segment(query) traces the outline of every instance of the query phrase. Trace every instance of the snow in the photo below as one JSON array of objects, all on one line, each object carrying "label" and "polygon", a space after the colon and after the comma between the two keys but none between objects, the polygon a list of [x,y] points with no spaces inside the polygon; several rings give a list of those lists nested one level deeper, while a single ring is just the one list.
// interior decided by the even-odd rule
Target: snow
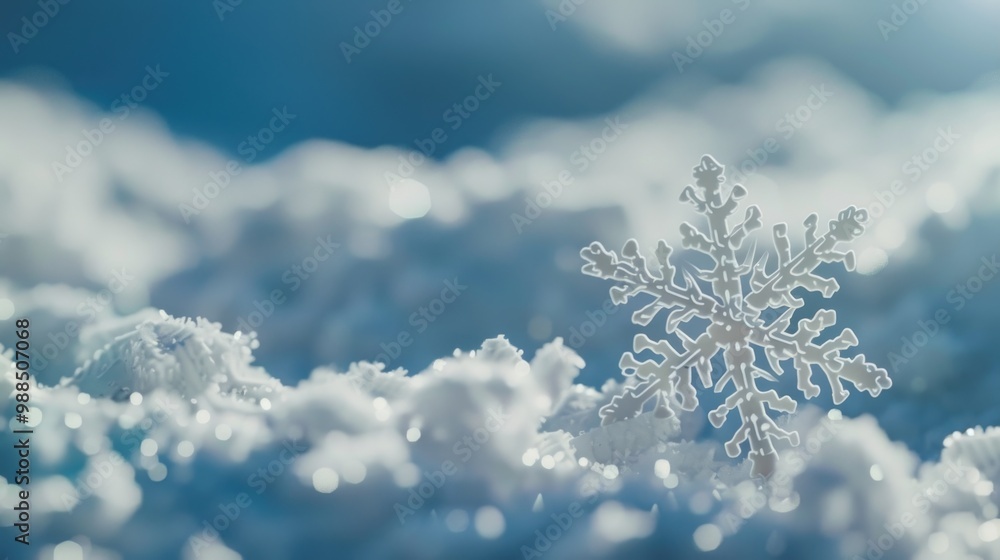
[{"label": "snow", "polygon": [[[392,197],[382,175],[406,152],[310,141],[246,170],[188,224],[178,210],[227,160],[220,152],[175,136],[149,115],[137,113],[61,183],[51,174],[52,146],[66,146],[103,115],[68,95],[0,83],[3,258],[24,265],[6,268],[0,284],[0,314],[31,317],[38,348],[33,394],[33,557],[138,558],[313,558],[335,549],[344,558],[524,557],[523,547],[544,549],[543,558],[693,557],[707,549],[725,557],[903,558],[999,558],[996,429],[995,286],[954,308],[946,295],[993,253],[982,241],[998,237],[996,85],[887,106],[830,68],[784,59],[704,99],[688,100],[668,84],[619,111],[630,128],[561,195],[520,235],[508,218],[568,166],[566,156],[599,134],[607,118],[527,124],[489,153],[472,148],[423,165],[415,179],[426,187]],[[766,484],[751,477],[751,461],[722,453],[733,423],[709,430],[705,416],[720,402],[710,391],[697,395],[705,408],[664,418],[650,412],[602,426],[601,410],[635,384],[616,375],[618,355],[637,337],[623,305],[596,327],[605,296],[599,282],[579,277],[577,249],[595,238],[620,247],[628,236],[682,247],[679,224],[699,214],[677,200],[676,178],[708,148],[735,173],[777,120],[820,83],[836,94],[772,163],[741,178],[768,220],[785,221],[792,248],[811,227],[800,219],[816,209],[818,228],[851,204],[869,212],[865,236],[856,240],[858,276],[819,267],[837,278],[836,321],[851,328],[869,360],[887,369],[895,384],[877,399],[851,398],[835,406],[830,390],[773,424],[800,437],[798,447],[774,449],[780,455]],[[471,288],[422,333],[407,319],[456,275]],[[936,139],[938,127],[953,126],[959,142],[915,181],[900,169]],[[342,247],[292,290],[281,278],[329,236]],[[951,321],[913,355],[895,360],[902,334],[914,333],[942,308]],[[278,286],[289,297],[249,332],[238,328]],[[808,335],[834,320],[806,293],[800,310]],[[368,363],[405,329],[415,342],[388,365]],[[16,487],[0,472],[0,525],[9,526]],[[1,359],[0,396],[9,397],[14,387],[7,356]],[[779,376],[774,390],[791,395],[798,376]],[[10,399],[4,398],[0,418],[8,428],[14,423]],[[691,251],[677,250],[678,263],[702,264]],[[583,324],[596,326],[593,336],[573,337]],[[886,207],[894,180],[906,187]],[[5,450],[15,443],[9,430],[0,435]],[[12,331],[2,331],[0,343],[13,347]],[[770,243],[756,233],[745,242]]]},{"label": "snow", "polygon": [[[344,372],[318,368],[308,379],[270,392],[271,408],[261,407],[251,392],[233,391],[216,381],[253,362],[247,339],[237,339],[204,320],[183,320],[145,311],[130,332],[117,336],[111,344],[121,344],[139,331],[190,333],[185,342],[161,344],[159,361],[189,351],[185,345],[202,344],[220,356],[243,356],[238,360],[217,360],[198,384],[186,376],[147,376],[135,400],[80,392],[90,376],[77,375],[56,386],[33,386],[34,397],[50,416],[80,418],[77,429],[42,421],[35,437],[46,444],[37,461],[35,521],[62,555],[93,543],[131,557],[252,557],[258,553],[288,558],[300,539],[353,544],[351,555],[388,554],[408,558],[425,557],[411,546],[412,528],[420,527],[424,547],[445,533],[474,534],[470,547],[543,547],[561,528],[537,542],[525,525],[533,510],[557,520],[584,520],[588,531],[552,550],[554,557],[568,557],[588,546],[588,557],[615,557],[631,542],[680,550],[716,550],[747,537],[746,524],[757,534],[778,531],[785,543],[818,535],[837,539],[843,554],[863,554],[864,534],[877,535],[894,522],[905,528],[885,553],[887,558],[915,557],[946,546],[982,555],[995,554],[997,508],[990,498],[997,471],[993,430],[956,434],[949,439],[941,463],[920,463],[912,453],[889,441],[871,416],[852,419],[806,407],[786,426],[803,434],[800,447],[781,450],[774,474],[763,485],[750,479],[751,461],[717,461],[718,443],[681,441],[677,416],[662,419],[651,413],[598,427],[601,398],[578,398],[589,390],[574,383],[583,361],[558,340],[541,348],[530,362],[502,336],[486,341],[475,352],[460,352],[421,372],[403,376],[363,362]],[[683,519],[685,505],[703,523],[688,527],[687,542],[662,526],[664,519]],[[591,417],[590,429],[577,436],[543,427],[562,423],[566,415]],[[146,373],[144,364],[126,361],[118,378],[132,383]],[[258,372],[260,386],[280,387],[264,373]],[[142,543],[122,537],[127,534],[148,535]],[[380,545],[364,536],[384,534]],[[321,519],[339,519],[339,524],[316,523]],[[4,483],[3,495],[9,497],[13,487]],[[174,327],[158,331],[150,322]],[[180,522],[188,515],[205,522]],[[165,525],[163,515],[180,516]]]}]

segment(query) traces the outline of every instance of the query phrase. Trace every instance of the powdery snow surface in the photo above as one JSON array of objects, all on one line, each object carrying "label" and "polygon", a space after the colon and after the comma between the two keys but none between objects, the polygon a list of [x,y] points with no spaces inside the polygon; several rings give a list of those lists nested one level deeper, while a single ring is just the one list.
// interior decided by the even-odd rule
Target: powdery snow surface
[{"label": "powdery snow surface", "polygon": [[[222,333],[216,323],[176,319],[163,313],[144,313],[120,320],[117,335],[59,387],[32,386],[32,537],[38,558],[130,558],[304,558],[336,550],[332,557],[423,558],[505,557],[618,558],[667,550],[681,558],[712,549],[727,554],[754,547],[776,558],[827,542],[817,557],[837,558],[880,546],[885,558],[994,557],[1000,553],[998,507],[991,497],[1000,469],[1000,438],[993,429],[949,436],[941,462],[921,463],[913,453],[889,440],[872,417],[847,418],[808,407],[784,427],[801,432],[802,445],[782,452],[776,472],[766,482],[750,476],[750,463],[725,460],[717,443],[691,443],[680,437],[678,418],[659,419],[651,414],[597,428],[598,410],[619,388],[611,382],[601,392],[573,383],[584,362],[558,339],[542,347],[529,362],[503,336],[485,341],[481,348],[437,360],[429,369],[412,375],[361,362],[344,373],[322,368],[290,387],[251,367],[252,356],[244,335]],[[106,369],[118,384],[138,389],[126,396],[93,383],[106,353],[121,353],[126,365]],[[0,392],[7,398],[3,416],[13,417],[13,369],[6,358]],[[139,345],[158,358],[133,364],[122,345]],[[172,374],[150,375],[151,363],[164,364]],[[3,482],[4,503],[13,501],[15,486]],[[216,357],[211,364],[196,363],[204,351]],[[3,511],[3,524],[13,523],[12,510]],[[15,443],[5,432],[3,446]]]},{"label": "powdery snow surface", "polygon": [[[1000,474],[1000,435],[988,425],[999,425],[995,317],[1000,291],[981,282],[974,299],[952,291],[992,259],[997,236],[1000,93],[995,84],[887,108],[831,69],[790,59],[765,68],[741,86],[719,86],[697,100],[669,87],[594,121],[533,123],[512,134],[491,153],[469,149],[419,166],[405,184],[386,185],[406,152],[313,141],[264,163],[247,167],[215,192],[205,187],[228,163],[216,150],[174,137],[153,117],[137,111],[69,173],[54,174],[52,164],[104,116],[64,94],[0,84],[0,234],[5,270],[0,285],[0,318],[30,317],[35,354],[32,393],[32,547],[3,553],[39,559],[436,558],[1000,558],[1000,524],[994,486]],[[788,221],[790,240],[803,239],[802,218],[815,210],[824,224],[850,204],[867,210],[873,222],[856,244],[858,278],[833,272],[843,288],[830,303],[804,297],[803,315],[828,307],[858,335],[860,353],[889,372],[894,384],[877,401],[860,394],[835,408],[828,396],[774,421],[783,431],[799,433],[798,447],[777,446],[776,470],[767,481],[752,477],[750,461],[726,456],[724,443],[735,431],[705,429],[705,416],[722,401],[706,393],[701,409],[665,417],[651,412],[602,426],[600,410],[633,386],[619,381],[618,356],[632,344],[631,309],[612,304],[602,283],[579,274],[579,250],[595,239],[616,248],[633,236],[647,246],[662,237],[679,247],[678,224],[696,216],[678,200],[692,162],[711,150],[760,205],[766,226]],[[3,329],[2,420],[14,429],[13,329]],[[784,128],[779,119],[822,95],[822,105],[802,128]],[[0,525],[11,526],[17,489],[2,472]],[[598,136],[616,139],[582,170],[575,150]],[[758,170],[753,159],[770,136],[780,143],[780,154]],[[600,37],[621,37],[613,22],[590,19],[576,20]],[[800,401],[794,375],[783,375],[774,387]],[[0,444],[8,451],[17,440],[5,429]],[[622,48],[660,50],[656,42]],[[553,188],[565,170],[573,181]],[[949,320],[933,329],[941,309]]]}]

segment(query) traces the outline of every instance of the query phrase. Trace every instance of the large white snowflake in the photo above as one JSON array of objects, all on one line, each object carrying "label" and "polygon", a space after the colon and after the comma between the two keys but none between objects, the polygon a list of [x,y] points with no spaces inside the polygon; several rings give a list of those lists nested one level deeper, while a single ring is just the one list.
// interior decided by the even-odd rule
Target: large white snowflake
[{"label": "large white snowflake", "polygon": [[[842,379],[875,396],[892,385],[886,371],[865,360],[864,354],[845,359],[840,353],[859,342],[850,328],[822,343],[816,341],[822,331],[836,322],[836,312],[824,309],[798,322],[797,330],[789,330],[793,313],[804,303],[792,293],[799,288],[831,296],[840,288],[836,280],[813,274],[820,263],[843,262],[850,271],[854,268],[854,253],[837,251],[840,245],[862,235],[868,212],[851,206],[841,212],[823,235],[817,235],[818,215],[812,214],[806,220],[805,247],[793,257],[785,223],[775,225],[773,235],[778,257],[777,267],[766,267],[767,255],[754,262],[754,248],[748,249],[742,262],[737,256],[749,233],[762,226],[759,207],[749,206],[742,221],[731,228],[730,220],[748,191],[741,185],[724,188],[724,167],[707,154],[694,169],[695,186],[687,186],[680,196],[708,219],[707,232],[685,222],[680,226],[683,247],[711,256],[715,268],[680,273],[670,261],[671,247],[661,239],[655,252],[657,268],[651,271],[634,238],[625,244],[620,256],[595,242],[581,251],[584,273],[616,282],[610,290],[612,301],[621,305],[637,294],[649,294],[654,300],[633,314],[632,322],[646,327],[660,311],[667,311],[665,340],[653,340],[641,333],[634,336],[634,352],[652,351],[663,359],[639,361],[632,352],[624,353],[619,364],[624,375],[631,378],[625,389],[600,411],[603,425],[639,415],[647,401],[656,398],[656,412],[662,416],[674,415],[676,407],[690,411],[698,406],[697,392],[692,382],[692,370],[696,371],[704,387],[720,392],[729,387],[731,395],[707,416],[717,429],[735,409],[743,423],[725,447],[729,457],[738,457],[742,443],[748,440],[754,475],[769,475],[776,461],[775,441],[781,439],[798,446],[798,434],[778,427],[768,411],[794,412],[797,404],[793,398],[757,388],[758,379],[774,382],[783,373],[782,360],[793,360],[799,388],[808,400],[821,392],[812,379],[814,365],[826,375],[837,405],[848,397]],[[679,327],[698,317],[711,323],[695,339]],[[755,366],[755,347],[759,348],[770,363],[771,372]],[[724,359],[719,378],[713,382],[712,359],[721,351]],[[706,294],[699,280],[712,286]]]}]

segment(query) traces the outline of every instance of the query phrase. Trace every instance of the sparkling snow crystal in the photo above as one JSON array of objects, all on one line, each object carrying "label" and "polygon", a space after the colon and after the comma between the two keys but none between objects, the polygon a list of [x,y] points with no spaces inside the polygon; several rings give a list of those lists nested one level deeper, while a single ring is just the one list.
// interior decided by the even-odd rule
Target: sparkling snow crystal
[{"label": "sparkling snow crystal", "polygon": [[168,388],[182,395],[190,397],[206,393],[210,386],[218,386],[218,394],[253,401],[266,397],[281,385],[259,368],[252,366],[252,350],[259,345],[253,333],[228,334],[221,331],[221,325],[204,319],[175,318],[162,311],[156,313],[146,311],[117,322],[109,321],[104,328],[92,327],[81,333],[84,351],[92,350],[93,354],[66,382],[97,398],[107,396],[115,400],[127,399],[134,392],[141,394],[160,388]]},{"label": "sparkling snow crystal", "polygon": [[[628,240],[619,256],[595,242],[581,251],[584,273],[616,282],[610,293],[613,301],[620,305],[639,293],[653,296],[653,301],[633,314],[633,322],[646,327],[660,311],[667,310],[666,331],[675,340],[653,340],[641,333],[634,337],[634,352],[649,350],[662,357],[662,361],[639,361],[631,351],[623,355],[619,364],[631,383],[600,412],[604,425],[641,414],[644,404],[655,397],[659,416],[672,416],[677,406],[690,412],[699,405],[691,370],[696,371],[705,389],[713,385],[711,360],[722,351],[725,371],[714,383],[714,392],[731,391],[724,404],[709,413],[710,422],[718,429],[734,409],[743,423],[725,447],[729,457],[738,457],[741,444],[748,440],[754,475],[769,475],[777,458],[773,440],[782,439],[798,446],[798,434],[778,427],[767,410],[794,413],[797,403],[793,398],[757,388],[758,378],[775,382],[772,373],[755,366],[755,346],[763,351],[774,374],[783,374],[782,360],[793,360],[799,388],[808,399],[820,394],[812,379],[814,365],[825,373],[838,405],[848,397],[842,379],[875,396],[892,385],[887,372],[866,361],[864,355],[846,359],[840,353],[859,342],[850,328],[824,342],[816,342],[822,331],[836,322],[836,312],[827,309],[799,321],[797,329],[789,330],[793,312],[804,304],[792,292],[801,287],[830,297],[840,288],[835,280],[812,273],[822,263],[843,262],[850,271],[854,268],[854,253],[837,251],[839,245],[862,235],[867,213],[852,206],[842,211],[821,236],[817,233],[818,217],[814,213],[806,219],[805,247],[793,257],[785,224],[776,224],[773,234],[778,257],[777,267],[767,268],[765,255],[755,263],[753,248],[740,260],[737,255],[750,233],[762,226],[759,207],[749,206],[742,221],[732,227],[729,220],[748,191],[741,185],[724,188],[724,167],[707,154],[694,169],[695,186],[687,186],[680,196],[708,219],[707,232],[685,222],[680,227],[684,247],[711,256],[715,267],[691,274],[682,269],[680,277],[670,259],[672,248],[661,240],[656,250],[657,270],[649,270],[635,240]],[[678,327],[696,318],[711,322],[704,332],[694,339]],[[699,280],[712,286],[709,292],[703,291]]]}]

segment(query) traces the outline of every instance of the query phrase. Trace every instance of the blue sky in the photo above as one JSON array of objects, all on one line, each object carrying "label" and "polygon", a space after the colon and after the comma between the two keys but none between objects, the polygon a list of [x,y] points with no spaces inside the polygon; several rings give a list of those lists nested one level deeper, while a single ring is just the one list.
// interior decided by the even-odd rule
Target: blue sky
[{"label": "blue sky", "polygon": [[[171,77],[142,104],[163,117],[173,131],[231,152],[273,108],[286,106],[303,117],[276,141],[279,148],[310,138],[338,139],[359,146],[406,145],[437,127],[442,111],[467,95],[479,75],[493,73],[504,85],[503,92],[454,133],[439,155],[450,153],[466,145],[491,146],[517,123],[539,117],[579,118],[610,112],[659,83],[688,84],[695,96],[713,82],[739,84],[767,62],[790,55],[822,60],[891,105],[917,93],[958,91],[1000,67],[1000,55],[984,41],[998,13],[986,2],[926,3],[893,30],[880,29],[878,21],[893,22],[893,2],[838,2],[835,10],[802,11],[783,3],[738,3],[731,0],[680,4],[655,45],[621,47],[595,21],[599,0],[581,3],[561,19],[551,15],[560,3],[526,0],[498,3],[479,0],[403,1],[374,37],[347,61],[343,49],[379,12],[386,13],[387,1],[323,2],[311,0],[265,3],[245,1],[234,6],[211,1],[138,3],[114,0],[100,3],[68,2],[24,43],[9,34],[25,32],[23,18],[32,19],[41,9],[35,2],[0,7],[0,19],[7,41],[0,58],[0,76],[44,82],[73,92],[104,109],[141,79],[146,65],[160,65]],[[684,50],[686,39],[704,30],[704,23],[728,8],[734,12],[736,32],[725,31],[692,66],[679,73],[671,55]],[[653,0],[625,2],[621,9],[655,23],[664,11]]]}]

